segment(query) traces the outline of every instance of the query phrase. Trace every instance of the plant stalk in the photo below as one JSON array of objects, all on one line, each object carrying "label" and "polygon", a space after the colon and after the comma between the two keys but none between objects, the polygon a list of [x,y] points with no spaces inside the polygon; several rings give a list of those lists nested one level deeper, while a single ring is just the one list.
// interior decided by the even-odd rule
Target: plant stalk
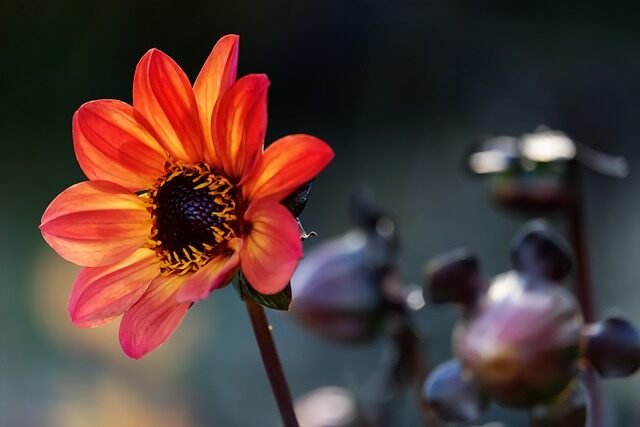
[{"label": "plant stalk", "polygon": [[[582,188],[579,175],[580,171],[578,165],[573,165],[570,178],[575,197],[566,210],[569,238],[575,254],[576,266],[575,278],[577,299],[580,305],[585,323],[592,323],[596,321],[596,316],[594,303],[593,290],[590,277],[588,257],[588,247],[584,224],[584,212],[582,196]],[[604,424],[602,395],[598,378],[592,367],[588,365],[586,372],[585,385],[590,398],[590,427],[602,427]]]},{"label": "plant stalk", "polygon": [[421,346],[422,342],[410,324],[410,320],[405,317],[402,327],[394,337],[397,343],[398,347],[402,349],[408,359],[410,369],[413,374],[412,386],[422,419],[424,427],[443,427],[444,423],[438,419],[426,402],[423,395],[423,385],[427,378],[430,371],[429,365],[424,352]]},{"label": "plant stalk", "polygon": [[247,310],[261,355],[264,366],[280,413],[284,427],[300,427],[295,413],[290,391],[277,351],[265,313],[262,307],[246,297],[245,302]]}]

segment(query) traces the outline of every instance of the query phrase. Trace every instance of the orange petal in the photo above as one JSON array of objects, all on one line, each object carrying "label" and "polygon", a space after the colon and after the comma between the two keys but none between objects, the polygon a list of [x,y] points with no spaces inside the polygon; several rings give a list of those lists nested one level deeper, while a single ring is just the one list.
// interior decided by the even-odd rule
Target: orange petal
[{"label": "orange petal", "polygon": [[154,251],[142,248],[138,250],[128,257],[118,263],[104,267],[86,267],[80,273],[74,284],[69,303],[69,314],[73,323],[77,326],[84,327],[93,327],[101,325],[123,313],[139,300],[152,280],[160,274],[157,257]]},{"label": "orange petal", "polygon": [[196,272],[188,276],[185,282],[181,287],[177,295],[177,302],[197,302],[207,297],[212,291],[221,287],[227,283],[235,271],[239,264],[239,256],[238,252],[242,244],[241,239],[234,239],[234,252],[228,256],[219,256],[211,260]]},{"label": "orange petal", "polygon": [[203,139],[198,110],[193,90],[187,76],[179,66],[168,56],[159,50],[153,48],[143,56],[136,68],[134,79],[133,98],[133,105],[135,110],[144,116],[153,128],[160,142],[171,155],[173,159],[194,163],[202,160],[203,146]]},{"label": "orange petal", "polygon": [[164,174],[164,165],[166,161],[165,151],[150,133],[147,126],[141,122],[131,106],[123,102],[115,100],[99,100],[86,103],[80,107],[73,117],[73,135],[75,152],[80,166],[90,180],[104,180],[117,183],[133,191],[148,188],[160,176]]},{"label": "orange petal", "polygon": [[221,98],[214,113],[212,132],[216,153],[220,163],[227,175],[236,178],[242,177],[244,173],[252,168],[262,150],[267,124],[267,90],[270,82],[265,75],[246,75],[237,81]]},{"label": "orange petal", "polygon": [[302,245],[298,225],[291,213],[283,206],[274,200],[262,199],[251,204],[245,214],[245,221],[251,224],[250,232],[245,238],[240,254],[241,269],[251,285],[259,292],[265,294],[274,294],[285,288],[302,256]]},{"label": "orange petal", "polygon": [[237,69],[239,37],[236,35],[228,35],[221,38],[213,48],[197,78],[194,85],[194,92],[197,103],[206,144],[205,155],[211,159],[215,158],[211,132],[211,125],[214,108],[219,98],[236,81]]},{"label": "orange petal", "polygon": [[126,354],[131,358],[138,359],[152,351],[168,340],[180,323],[191,304],[187,303],[177,303],[176,294],[184,280],[184,276],[172,275],[159,277],[153,280],[144,294],[124,315],[120,324],[119,337],[121,346]]},{"label": "orange petal", "polygon": [[69,261],[79,265],[92,267],[108,265],[120,261],[143,246],[151,228],[150,215],[142,201],[134,194],[117,184],[105,181],[87,181],[70,187],[54,199],[44,213],[40,227],[43,236],[50,246],[61,256]]},{"label": "orange petal", "polygon": [[325,143],[319,139],[308,135],[298,134],[284,137],[276,141],[265,150],[257,165],[245,182],[243,188],[244,196],[250,200],[267,197],[282,200],[292,192],[315,177],[327,166],[334,156],[333,150]]}]

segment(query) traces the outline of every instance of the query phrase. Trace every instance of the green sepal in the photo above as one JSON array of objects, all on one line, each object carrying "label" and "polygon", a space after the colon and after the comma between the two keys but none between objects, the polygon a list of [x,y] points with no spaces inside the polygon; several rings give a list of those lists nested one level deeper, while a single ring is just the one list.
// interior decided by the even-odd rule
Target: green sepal
[{"label": "green sepal", "polygon": [[264,307],[275,310],[283,311],[287,311],[290,309],[292,297],[291,285],[289,284],[281,291],[275,294],[269,295],[260,293],[254,289],[243,274],[239,272],[236,277],[236,280],[234,286],[239,293],[242,299],[251,298],[256,303]]}]

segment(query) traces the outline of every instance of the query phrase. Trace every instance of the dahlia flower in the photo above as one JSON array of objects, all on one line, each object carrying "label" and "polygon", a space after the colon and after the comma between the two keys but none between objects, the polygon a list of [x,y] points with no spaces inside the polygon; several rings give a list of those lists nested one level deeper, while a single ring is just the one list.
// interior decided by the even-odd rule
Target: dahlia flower
[{"label": "dahlia flower", "polygon": [[74,325],[93,328],[122,315],[119,337],[125,354],[138,359],[164,343],[178,326],[190,306],[230,282],[239,269],[253,288],[261,294],[276,294],[285,288],[303,252],[297,219],[279,202],[315,177],[331,160],[334,154],[328,145],[311,135],[288,135],[263,148],[267,122],[267,90],[270,82],[264,74],[250,74],[237,80],[238,36],[227,35],[216,44],[192,87],[187,75],[169,56],[157,49],[148,50],[136,67],[133,85],[133,106],[118,100],[97,100],[83,104],[73,116],[73,143],[78,162],[88,179],[65,190],[53,200],[43,215],[40,229],[46,241],[64,259],[84,267],[74,284],[69,301],[69,314]]}]

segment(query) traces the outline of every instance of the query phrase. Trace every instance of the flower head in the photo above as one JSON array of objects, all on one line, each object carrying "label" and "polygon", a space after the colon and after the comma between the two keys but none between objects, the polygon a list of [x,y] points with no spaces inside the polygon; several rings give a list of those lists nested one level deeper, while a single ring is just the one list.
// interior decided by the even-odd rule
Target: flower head
[{"label": "flower head", "polygon": [[303,134],[285,136],[263,149],[267,120],[266,98],[269,81],[265,75],[251,74],[236,80],[238,36],[224,36],[214,47],[192,87],[183,70],[165,53],[153,48],[142,57],[135,71],[132,106],[117,100],[98,100],[83,104],[73,116],[73,141],[78,162],[89,180],[72,186],[55,198],[44,213],[40,227],[45,240],[61,257],[84,267],[74,284],[68,308],[73,324],[84,327],[96,327],[122,314],[119,339],[126,354],[138,359],[168,340],[191,305],[229,282],[239,268],[258,293],[273,294],[284,289],[303,254],[297,220],[280,202],[313,178],[330,162],[334,153],[322,140]]}]

